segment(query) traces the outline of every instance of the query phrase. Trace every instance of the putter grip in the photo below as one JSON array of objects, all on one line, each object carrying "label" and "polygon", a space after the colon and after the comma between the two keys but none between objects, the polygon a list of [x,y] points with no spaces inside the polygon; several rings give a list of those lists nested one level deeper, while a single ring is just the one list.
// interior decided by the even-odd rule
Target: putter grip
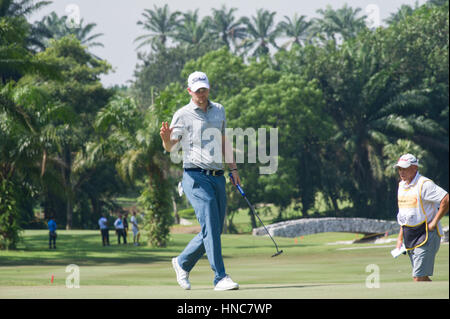
[{"label": "putter grip", "polygon": [[[245,197],[246,196],[243,190],[239,184],[236,184],[236,186],[238,190],[241,194],[241,195]],[[229,176],[233,182],[234,184],[234,179],[232,174],[230,171]]]}]

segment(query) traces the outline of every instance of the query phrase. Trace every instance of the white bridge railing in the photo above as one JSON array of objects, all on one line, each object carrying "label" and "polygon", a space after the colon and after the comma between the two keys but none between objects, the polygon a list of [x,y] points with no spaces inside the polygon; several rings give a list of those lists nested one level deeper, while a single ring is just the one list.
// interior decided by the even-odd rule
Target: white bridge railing
[{"label": "white bridge railing", "polygon": [[[395,221],[380,220],[363,218],[331,218],[307,218],[287,221],[273,224],[266,226],[271,236],[289,237],[293,238],[298,236],[307,235],[324,232],[343,232],[367,234],[384,233],[388,233],[388,235],[398,233],[400,228],[399,224]],[[253,235],[259,236],[266,235],[266,233],[263,227],[253,229]]]}]

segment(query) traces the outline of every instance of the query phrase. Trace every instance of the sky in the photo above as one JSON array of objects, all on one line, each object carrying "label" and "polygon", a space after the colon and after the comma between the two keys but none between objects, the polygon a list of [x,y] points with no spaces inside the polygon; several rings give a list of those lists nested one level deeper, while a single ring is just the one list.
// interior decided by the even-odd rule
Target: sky
[{"label": "sky", "polygon": [[138,62],[135,39],[146,32],[141,27],[137,25],[137,21],[141,20],[144,9],[153,9],[154,5],[161,7],[168,3],[170,11],[178,11],[185,12],[198,9],[200,17],[210,15],[212,7],[218,9],[224,4],[228,8],[237,8],[235,15],[236,19],[245,16],[251,17],[256,14],[257,9],[261,8],[277,12],[275,19],[277,23],[283,20],[285,16],[292,17],[295,13],[306,16],[310,19],[318,16],[317,9],[325,9],[328,4],[334,9],[341,8],[345,3],[354,8],[360,7],[363,13],[373,18],[374,23],[384,24],[383,20],[398,10],[402,4],[408,4],[414,6],[416,2],[420,5],[426,2],[426,0],[298,0],[170,0],[164,1],[160,0],[53,0],[53,3],[45,7],[30,17],[30,21],[40,20],[54,10],[58,16],[66,15],[71,17],[84,19],[84,24],[91,23],[97,23],[91,34],[102,33],[105,34],[95,40],[101,42],[105,47],[92,47],[89,51],[109,62],[113,66],[113,71],[101,77],[101,81],[105,86],[120,85],[129,85],[133,78],[133,73]]}]

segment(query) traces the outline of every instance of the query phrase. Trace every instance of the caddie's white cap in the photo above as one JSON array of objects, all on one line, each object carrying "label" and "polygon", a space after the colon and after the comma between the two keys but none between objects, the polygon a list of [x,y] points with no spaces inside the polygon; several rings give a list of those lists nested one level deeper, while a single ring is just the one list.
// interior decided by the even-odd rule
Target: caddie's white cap
[{"label": "caddie's white cap", "polygon": [[189,75],[188,80],[188,87],[194,92],[201,88],[205,88],[209,89],[210,87],[208,78],[206,74],[202,72],[196,71]]},{"label": "caddie's white cap", "polygon": [[417,158],[413,155],[408,153],[401,156],[398,161],[393,167],[395,168],[399,167],[403,168],[407,168],[411,166],[412,165],[419,166],[419,162]]}]

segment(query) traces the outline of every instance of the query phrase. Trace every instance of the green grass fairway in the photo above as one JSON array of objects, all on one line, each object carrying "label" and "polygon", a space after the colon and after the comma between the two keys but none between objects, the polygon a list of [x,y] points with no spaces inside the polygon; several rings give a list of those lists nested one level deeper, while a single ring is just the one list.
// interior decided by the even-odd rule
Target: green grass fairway
[{"label": "green grass fairway", "polygon": [[[194,234],[174,234],[168,247],[159,249],[148,246],[118,245],[115,237],[110,231],[111,247],[102,247],[99,231],[58,231],[57,250],[47,250],[47,230],[25,231],[23,241],[16,251],[0,251],[0,298],[122,298],[237,299],[278,298],[289,299],[342,298],[346,299],[377,298],[389,299],[394,298],[449,298],[449,244],[442,244],[436,259],[435,272],[432,283],[412,283],[409,258],[404,255],[395,260],[389,255],[394,243],[377,245],[371,244],[328,244],[353,239],[362,235],[339,233],[326,233],[307,236],[296,240],[289,238],[275,238],[284,253],[276,258],[269,257],[276,251],[269,238],[246,235],[222,235],[224,259],[227,271],[240,286],[239,291],[215,292],[212,285],[213,275],[206,258],[201,259],[190,275],[192,291],[185,291],[178,287],[171,264],[171,257],[178,255]],[[80,288],[66,288],[66,267],[70,264],[78,264],[80,272]],[[367,265],[375,265],[379,271],[379,288],[366,288],[366,281],[375,275],[372,271],[366,272]]]}]

